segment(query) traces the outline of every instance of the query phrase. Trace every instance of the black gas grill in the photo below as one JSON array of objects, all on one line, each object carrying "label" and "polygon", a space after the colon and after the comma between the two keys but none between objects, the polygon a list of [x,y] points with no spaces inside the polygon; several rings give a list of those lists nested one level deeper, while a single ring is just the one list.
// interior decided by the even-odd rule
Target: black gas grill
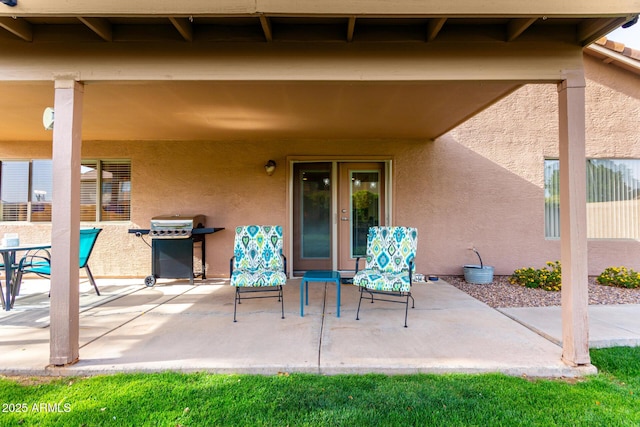
[{"label": "black gas grill", "polygon": [[[150,229],[130,229],[129,232],[139,237],[149,235],[152,239],[151,245],[152,253],[152,274],[145,278],[145,285],[150,287],[155,285],[157,278],[166,278],[175,279],[188,278],[192,285],[195,277],[200,276],[206,280],[206,243],[205,236],[224,229],[225,228],[205,228],[205,215],[163,215],[151,218]],[[201,268],[199,273],[194,270],[194,249],[199,246],[201,251]]]}]

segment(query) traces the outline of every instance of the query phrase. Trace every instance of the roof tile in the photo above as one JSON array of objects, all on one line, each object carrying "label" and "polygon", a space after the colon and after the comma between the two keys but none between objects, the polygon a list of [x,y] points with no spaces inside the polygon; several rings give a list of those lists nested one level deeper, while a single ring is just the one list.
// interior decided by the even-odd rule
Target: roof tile
[{"label": "roof tile", "polygon": [[622,43],[609,40],[605,37],[601,37],[603,38],[598,39],[595,43],[608,49],[616,52],[632,59],[640,61],[640,49],[636,49],[627,47]]},{"label": "roof tile", "polygon": [[639,60],[640,62],[640,50],[626,47],[623,52],[624,55],[636,60]]}]

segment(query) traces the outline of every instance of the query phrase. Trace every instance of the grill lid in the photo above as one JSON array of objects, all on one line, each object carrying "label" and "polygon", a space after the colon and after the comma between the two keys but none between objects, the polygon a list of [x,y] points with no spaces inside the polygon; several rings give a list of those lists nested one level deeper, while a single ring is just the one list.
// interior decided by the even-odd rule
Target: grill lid
[{"label": "grill lid", "polygon": [[151,218],[150,234],[152,238],[188,238],[191,236],[193,228],[203,228],[205,225],[205,215],[162,215]]}]

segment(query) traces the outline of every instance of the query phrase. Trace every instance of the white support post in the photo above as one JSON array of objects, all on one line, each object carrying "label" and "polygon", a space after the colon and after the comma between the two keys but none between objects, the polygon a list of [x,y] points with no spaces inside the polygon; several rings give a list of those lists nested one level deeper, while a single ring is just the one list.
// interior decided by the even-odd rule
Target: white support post
[{"label": "white support post", "polygon": [[580,69],[558,85],[559,101],[560,202],[562,286],[561,302],[562,306],[562,328],[563,362],[573,366],[586,365],[590,363],[588,340],[589,325],[588,318],[588,286],[586,204],[585,104],[585,84],[584,73]]},{"label": "white support post", "polygon": [[52,231],[51,236],[52,250],[50,316],[50,364],[60,366],[76,362],[79,357],[79,248],[80,202],[81,137],[83,85],[73,79],[55,80],[55,98],[54,102],[55,120],[53,134],[53,185],[52,208]]}]

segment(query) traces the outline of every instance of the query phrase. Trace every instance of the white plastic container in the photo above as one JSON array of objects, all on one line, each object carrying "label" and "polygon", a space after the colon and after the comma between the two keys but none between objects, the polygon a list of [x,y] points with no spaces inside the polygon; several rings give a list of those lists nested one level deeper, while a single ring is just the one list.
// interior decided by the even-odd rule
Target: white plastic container
[{"label": "white plastic container", "polygon": [[2,245],[6,247],[20,246],[19,245],[19,235],[16,233],[5,233],[4,237],[2,240]]}]

